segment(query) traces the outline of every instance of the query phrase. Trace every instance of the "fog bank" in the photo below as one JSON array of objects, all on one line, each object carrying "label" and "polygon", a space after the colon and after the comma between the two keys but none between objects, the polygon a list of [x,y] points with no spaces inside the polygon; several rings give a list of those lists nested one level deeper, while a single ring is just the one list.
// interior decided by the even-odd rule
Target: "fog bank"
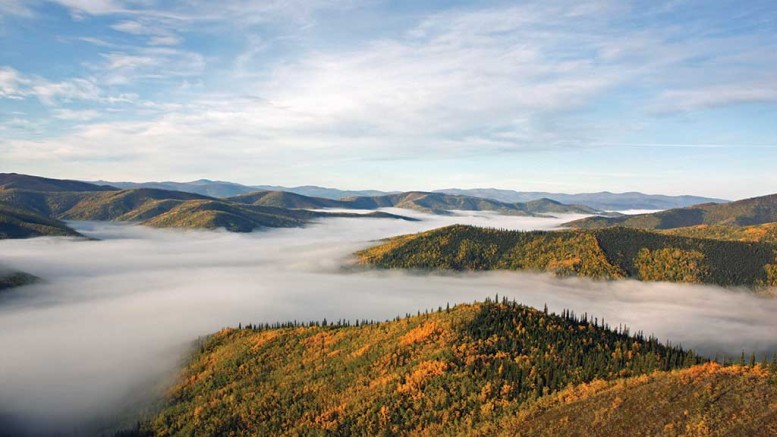
[{"label": "fog bank", "polygon": [[558,279],[549,275],[524,273],[441,274],[421,275],[392,271],[354,271],[342,268],[354,251],[368,246],[376,239],[458,223],[517,229],[550,229],[580,216],[568,215],[558,218],[513,217],[482,213],[442,217],[391,209],[387,211],[421,218],[419,222],[388,219],[348,218],[326,219],[302,229],[280,229],[244,234],[215,231],[175,231],[101,223],[71,223],[79,232],[102,240],[93,241],[53,238],[0,241],[0,264],[42,277],[44,282],[9,291],[0,297],[0,425],[13,423],[21,431],[40,433],[55,430],[87,432],[89,425],[114,422],[120,412],[133,413],[157,393],[155,384],[169,380],[194,339],[224,327],[243,323],[293,320],[384,319],[452,303],[469,302],[498,294],[538,308],[546,303],[553,312],[567,308],[604,319],[611,325],[622,324],[704,352],[738,355],[742,349],[760,352],[777,350],[777,299],[762,299],[750,294],[713,287],[627,281],[606,283],[580,279]]}]

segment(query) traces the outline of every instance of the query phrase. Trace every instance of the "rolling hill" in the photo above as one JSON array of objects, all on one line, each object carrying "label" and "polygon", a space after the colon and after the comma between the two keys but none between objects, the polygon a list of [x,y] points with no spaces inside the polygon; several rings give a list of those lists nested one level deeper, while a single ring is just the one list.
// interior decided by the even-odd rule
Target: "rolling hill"
[{"label": "rolling hill", "polygon": [[723,286],[738,286],[757,287],[777,285],[777,245],[763,243],[691,238],[667,235],[647,231],[624,228],[589,230],[522,232],[479,228],[470,226],[455,225],[417,234],[397,237],[356,254],[360,263],[377,267],[431,270],[522,270],[549,271],[561,276],[577,275],[599,279],[633,278],[640,280],[715,284]]},{"label": "rolling hill", "polygon": [[[290,193],[258,193],[233,200],[215,198],[193,193],[149,188],[128,189],[123,190],[93,186],[93,190],[88,189],[90,185],[82,182],[62,181],[13,175],[8,185],[0,187],[0,238],[23,238],[47,235],[80,235],[58,220],[77,220],[131,222],[156,227],[202,229],[222,228],[236,232],[246,232],[265,227],[290,227],[301,226],[313,220],[326,217],[386,218],[412,220],[406,217],[382,212],[363,214],[335,212],[319,212],[296,208],[312,207],[301,202],[326,202],[326,199],[305,198],[288,200]],[[279,198],[286,201],[272,201]],[[77,191],[65,191],[71,188]]]},{"label": "rolling hill", "polygon": [[[488,188],[464,189],[451,188],[432,191],[438,193],[490,199],[505,203],[525,203],[536,200],[549,199],[565,204],[586,206],[592,209],[611,211],[637,209],[659,210],[683,207],[704,203],[724,203],[728,200],[688,195],[674,196],[647,194],[636,192],[615,193],[607,192],[573,194],[542,192],[524,192],[511,190]],[[277,191],[332,200],[339,200],[355,197],[376,197],[402,193],[398,191],[362,190],[344,190],[311,185],[292,187],[272,185],[244,185],[230,182],[201,179],[196,181],[186,182],[118,182],[100,181],[90,182],[101,185],[107,185],[123,189],[148,188],[183,191],[215,197],[232,197],[258,191]]]},{"label": "rolling hill", "polygon": [[[655,339],[611,329],[598,320],[564,311],[560,316],[504,301],[451,307],[385,322],[292,323],[225,329],[204,340],[165,398],[161,410],[128,435],[384,435],[493,435],[501,429],[505,435],[546,435],[549,427],[558,435],[590,435],[591,431],[617,430],[626,425],[651,429],[705,424],[723,429],[764,430],[775,426],[774,396],[777,392],[772,373],[765,366],[721,367],[680,348],[663,345]],[[662,411],[673,409],[672,414],[629,414],[636,409]],[[595,409],[574,414],[590,406]]]},{"label": "rolling hill", "polygon": [[723,204],[708,203],[685,208],[672,209],[655,213],[613,217],[591,217],[570,222],[564,225],[575,228],[593,229],[617,226],[644,229],[669,229],[702,225],[739,226],[749,226],[777,222],[777,193]]},{"label": "rolling hill", "polygon": [[288,208],[303,208],[308,209],[331,208],[370,210],[391,207],[409,209],[432,214],[449,214],[453,211],[488,211],[512,215],[539,215],[551,213],[569,213],[592,214],[598,212],[589,208],[573,205],[566,205],[547,199],[542,199],[526,203],[505,203],[492,200],[466,196],[447,195],[438,193],[418,192],[410,192],[379,196],[353,197],[335,200],[309,197],[281,191],[251,193],[228,198],[232,202]]}]

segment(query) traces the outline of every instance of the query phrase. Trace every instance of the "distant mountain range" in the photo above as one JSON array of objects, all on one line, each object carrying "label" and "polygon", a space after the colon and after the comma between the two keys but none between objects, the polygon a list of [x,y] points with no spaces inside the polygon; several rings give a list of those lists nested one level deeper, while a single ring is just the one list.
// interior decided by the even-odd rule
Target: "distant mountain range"
[{"label": "distant mountain range", "polygon": [[337,200],[348,197],[359,196],[376,196],[397,193],[374,190],[343,190],[314,186],[287,187],[268,185],[260,185],[250,186],[230,182],[201,179],[196,181],[186,182],[120,182],[96,181],[90,183],[106,185],[123,189],[150,188],[188,192],[214,197],[230,197],[260,191],[279,191],[288,192],[305,196]]},{"label": "distant mountain range", "polygon": [[375,210],[384,207],[396,207],[437,214],[448,214],[453,210],[490,211],[502,214],[534,216],[550,213],[597,213],[588,207],[569,205],[546,199],[524,203],[508,203],[472,197],[437,193],[412,192],[388,195],[352,197],[337,200],[306,196],[280,191],[261,191],[223,198],[218,198],[196,193],[156,188],[141,188],[121,189],[107,185],[96,185],[78,181],[60,180],[11,173],[0,175],[0,238],[24,238],[45,235],[80,235],[59,220],[129,221],[156,227],[201,228],[208,229],[221,228],[237,232],[248,232],[261,227],[287,227],[300,226],[320,217],[378,217],[410,220],[409,218],[377,211],[369,214],[311,211],[324,208]]},{"label": "distant mountain range", "polygon": [[[432,191],[438,193],[490,199],[506,203],[523,203],[543,199],[549,199],[565,204],[580,205],[599,210],[609,211],[639,209],[659,210],[682,207],[711,202],[724,203],[728,200],[685,195],[681,196],[651,195],[636,192],[618,193],[607,192],[574,194],[539,192],[524,192],[491,188],[479,189],[460,189],[452,188]],[[336,200],[352,197],[370,197],[400,194],[396,191],[388,192],[376,190],[344,190],[314,186],[289,187],[269,185],[248,186],[229,182],[202,179],[190,182],[147,182],[143,183],[96,181],[95,184],[108,185],[122,189],[143,188],[151,188],[189,192],[215,197],[230,197],[257,191],[284,191],[305,196]]]},{"label": "distant mountain range", "polygon": [[725,203],[729,200],[686,195],[676,196],[645,194],[637,192],[614,193],[608,192],[570,194],[542,192],[522,192],[510,190],[494,189],[446,189],[434,191],[444,193],[489,198],[506,202],[525,202],[542,198],[551,199],[562,203],[583,205],[600,210],[611,211],[634,210],[659,210],[689,206],[704,203]]},{"label": "distant mountain range", "polygon": [[149,188],[123,189],[102,185],[95,185],[77,181],[61,180],[14,174],[0,174],[0,238],[24,238],[40,236],[80,236],[60,220],[127,221],[155,227],[193,228],[208,229],[222,228],[237,232],[248,232],[261,227],[290,227],[301,226],[313,220],[324,217],[349,217],[411,219],[378,211],[368,214],[361,214],[337,212],[319,212],[302,209],[242,203],[187,192]]}]

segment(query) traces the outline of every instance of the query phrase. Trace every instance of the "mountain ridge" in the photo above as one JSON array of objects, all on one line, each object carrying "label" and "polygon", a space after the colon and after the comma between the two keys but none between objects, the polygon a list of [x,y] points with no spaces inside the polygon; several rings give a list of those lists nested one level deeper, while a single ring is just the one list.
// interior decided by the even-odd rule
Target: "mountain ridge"
[{"label": "mountain ridge", "polygon": [[[607,191],[575,194],[544,192],[526,192],[506,189],[484,188],[463,189],[457,188],[449,188],[428,191],[446,194],[461,195],[490,199],[506,203],[523,203],[544,198],[550,199],[566,204],[576,204],[600,210],[626,210],[645,209],[658,210],[689,206],[701,203],[714,202],[727,202],[727,200],[699,196],[685,195],[674,196],[633,192],[616,193]],[[213,181],[206,178],[188,182],[119,182],[97,181],[97,183],[106,184],[123,189],[149,187],[192,192],[217,197],[231,197],[258,191],[283,191],[311,197],[339,200],[349,197],[374,197],[401,193],[401,191],[363,190],[346,190],[310,185],[291,187],[272,185],[247,185],[224,181]]]}]

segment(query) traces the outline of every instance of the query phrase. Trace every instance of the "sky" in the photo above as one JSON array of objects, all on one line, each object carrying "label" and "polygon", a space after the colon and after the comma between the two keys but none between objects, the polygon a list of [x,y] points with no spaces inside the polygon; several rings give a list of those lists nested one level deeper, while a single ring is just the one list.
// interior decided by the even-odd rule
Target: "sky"
[{"label": "sky", "polygon": [[693,194],[735,199],[777,192],[777,8],[772,0],[625,1],[621,0],[498,1],[264,0],[0,0],[0,171],[85,180],[130,181],[216,179],[248,184],[297,185],[312,184],[339,188],[396,190],[487,187],[551,192],[634,191],[669,194]]}]

